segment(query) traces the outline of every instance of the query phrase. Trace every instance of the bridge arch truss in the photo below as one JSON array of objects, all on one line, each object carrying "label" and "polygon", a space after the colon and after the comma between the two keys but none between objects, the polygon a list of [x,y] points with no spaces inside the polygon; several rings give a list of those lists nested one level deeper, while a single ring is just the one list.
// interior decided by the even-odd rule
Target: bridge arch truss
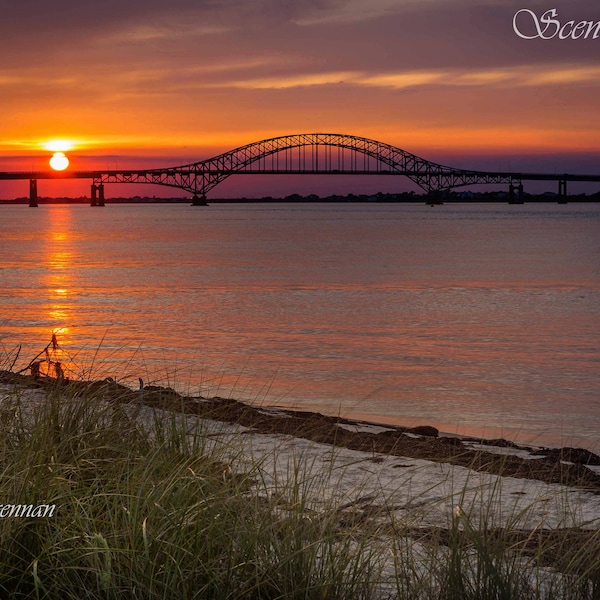
[{"label": "bridge arch truss", "polygon": [[520,184],[519,177],[509,173],[496,173],[457,169],[429,161],[392,145],[363,137],[331,133],[309,133],[275,137],[247,144],[208,159],[184,165],[163,169],[120,171],[108,171],[100,173],[93,179],[96,185],[107,183],[151,183],[183,189],[197,196],[205,197],[207,193],[224,180],[234,174],[334,174],[353,175],[380,174],[406,176],[431,195],[458,187],[476,184]]}]

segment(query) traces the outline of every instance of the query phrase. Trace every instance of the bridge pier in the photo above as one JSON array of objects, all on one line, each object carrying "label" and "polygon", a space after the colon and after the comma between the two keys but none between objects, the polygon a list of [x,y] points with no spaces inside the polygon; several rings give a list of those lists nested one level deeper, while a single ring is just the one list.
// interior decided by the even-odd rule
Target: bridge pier
[{"label": "bridge pier", "polygon": [[427,198],[426,203],[432,207],[436,205],[444,205],[443,198],[443,192],[440,190],[430,190],[427,194]]},{"label": "bridge pier", "polygon": [[558,181],[558,203],[561,204],[567,204],[567,181],[566,179],[562,179]]},{"label": "bridge pier", "polygon": [[105,206],[104,188],[104,184],[95,184],[93,183],[91,187],[91,201],[90,206],[95,207],[93,206],[98,206],[102,207]]},{"label": "bridge pier", "polygon": [[191,207],[192,206],[208,206],[206,195],[202,194],[199,198],[196,193],[193,195]]},{"label": "bridge pier", "polygon": [[[509,204],[524,204],[523,197],[523,184],[521,183],[516,184],[510,183],[509,188]],[[517,192],[516,198],[515,196],[515,192]]]},{"label": "bridge pier", "polygon": [[29,189],[29,207],[38,207],[37,183],[37,179],[31,179]]}]

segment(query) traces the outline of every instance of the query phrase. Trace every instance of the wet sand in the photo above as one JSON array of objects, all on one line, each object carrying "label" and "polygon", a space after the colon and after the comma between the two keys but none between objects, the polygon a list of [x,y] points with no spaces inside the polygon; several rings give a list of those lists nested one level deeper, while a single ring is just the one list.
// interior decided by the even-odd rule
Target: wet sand
[{"label": "wet sand", "polygon": [[247,404],[233,399],[217,397],[207,398],[181,395],[171,388],[147,386],[142,390],[133,390],[110,379],[90,382],[80,381],[61,381],[44,377],[38,378],[1,371],[0,383],[32,389],[49,391],[61,388],[68,393],[80,395],[84,394],[116,403],[137,403],[163,410],[175,411],[205,419],[238,425],[255,434],[276,434],[287,435],[334,447],[380,455],[399,456],[464,467],[479,472],[577,487],[600,495],[600,456],[581,448],[550,448],[519,445],[507,439],[489,439],[443,435],[435,428],[424,424],[415,428],[392,426],[328,416],[318,413]]}]

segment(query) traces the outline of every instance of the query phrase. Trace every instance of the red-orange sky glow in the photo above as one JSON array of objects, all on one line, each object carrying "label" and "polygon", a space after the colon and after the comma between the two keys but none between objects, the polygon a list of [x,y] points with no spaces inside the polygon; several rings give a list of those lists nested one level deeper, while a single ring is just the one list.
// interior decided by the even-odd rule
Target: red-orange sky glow
[{"label": "red-orange sky glow", "polygon": [[[466,168],[536,170],[600,173],[600,39],[523,39],[515,33],[512,19],[523,3],[510,0],[421,0],[238,1],[176,0],[167,4],[158,0],[92,3],[58,0],[50,4],[35,0],[25,0],[4,6],[0,29],[0,110],[3,118],[0,136],[0,171],[46,169],[53,151],[45,145],[52,140],[71,141],[69,169],[109,169],[170,166],[202,159],[253,141],[292,133],[325,131],[363,136],[389,143],[429,159]],[[555,7],[561,22],[600,21],[600,8],[595,0],[549,2],[532,0],[527,7],[538,16]],[[243,184],[246,196],[296,192],[284,183],[254,180],[220,185],[212,195],[236,196]],[[40,195],[89,195],[89,181],[40,182]],[[107,189],[108,194],[186,195],[168,188]],[[0,199],[27,194],[26,182],[1,182]],[[299,192],[331,192],[335,184],[306,180]],[[377,192],[382,183],[371,181],[359,184]],[[353,190],[344,184],[341,193]]]}]

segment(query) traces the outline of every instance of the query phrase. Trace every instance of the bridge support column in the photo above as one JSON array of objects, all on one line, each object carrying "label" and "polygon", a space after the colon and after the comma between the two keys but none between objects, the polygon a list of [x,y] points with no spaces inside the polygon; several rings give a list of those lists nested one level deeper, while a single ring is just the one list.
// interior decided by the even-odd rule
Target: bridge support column
[{"label": "bridge support column", "polygon": [[98,196],[96,206],[99,206],[104,207],[105,205],[104,188],[104,184],[100,184],[98,185],[97,186]]},{"label": "bridge support column", "polygon": [[90,206],[94,207],[97,206],[101,207],[105,206],[104,189],[104,184],[95,184],[93,183],[91,187],[91,201]]},{"label": "bridge support column", "polygon": [[199,198],[195,193],[192,199],[192,206],[208,206],[206,195],[202,194]]},{"label": "bridge support column", "polygon": [[440,190],[430,190],[427,195],[427,204],[432,207],[436,205],[444,205],[443,198],[443,192]]},{"label": "bridge support column", "polygon": [[29,189],[29,207],[38,207],[37,183],[37,179],[31,179]]},{"label": "bridge support column", "polygon": [[[523,197],[523,183],[513,184],[512,182],[509,186],[509,204],[524,204]],[[515,197],[515,192],[517,193]]]},{"label": "bridge support column", "polygon": [[563,179],[558,181],[558,203],[561,204],[567,204],[567,179]]}]

